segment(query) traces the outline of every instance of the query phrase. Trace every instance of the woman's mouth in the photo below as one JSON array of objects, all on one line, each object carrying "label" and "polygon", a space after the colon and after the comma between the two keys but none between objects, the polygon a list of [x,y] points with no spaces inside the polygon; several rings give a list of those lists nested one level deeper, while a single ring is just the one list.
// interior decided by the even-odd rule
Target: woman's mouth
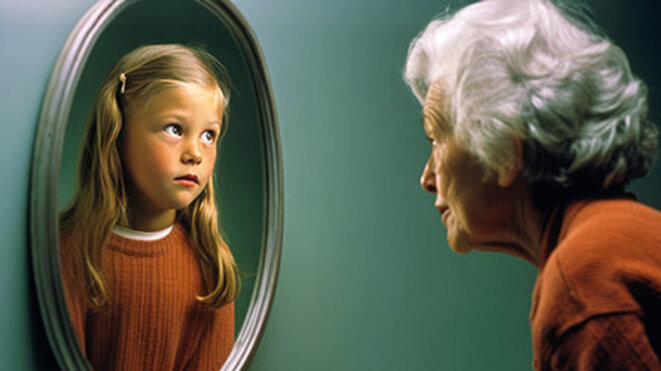
[{"label": "woman's mouth", "polygon": [[442,213],[442,220],[441,220],[444,226],[445,225],[447,228],[447,219],[450,214],[450,210],[449,209],[445,209]]},{"label": "woman's mouth", "polygon": [[446,223],[446,219],[450,212],[449,207],[445,205],[441,205],[436,207],[442,217],[442,222],[444,225],[448,225]]}]

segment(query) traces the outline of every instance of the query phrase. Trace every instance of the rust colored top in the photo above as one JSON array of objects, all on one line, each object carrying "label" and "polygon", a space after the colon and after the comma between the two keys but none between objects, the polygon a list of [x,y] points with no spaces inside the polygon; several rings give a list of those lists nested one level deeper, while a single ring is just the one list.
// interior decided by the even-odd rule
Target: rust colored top
[{"label": "rust colored top", "polygon": [[143,241],[125,238],[113,233],[105,250],[105,270],[109,284],[110,302],[108,306],[100,309],[90,309],[84,291],[74,273],[68,251],[69,241],[64,237],[61,242],[63,277],[67,304],[74,331],[80,346],[95,371],[114,370],[128,371],[165,370],[219,370],[232,349],[234,340],[234,303],[214,310],[196,300],[196,296],[204,293],[200,267],[188,235],[182,226],[176,225],[167,236],[155,241]]},{"label": "rust colored top", "polygon": [[534,369],[539,371],[554,370],[661,370],[659,358],[661,354],[661,212],[630,199],[611,199],[575,202],[553,218],[545,236],[538,276],[533,295],[531,314],[531,324],[534,354]]}]

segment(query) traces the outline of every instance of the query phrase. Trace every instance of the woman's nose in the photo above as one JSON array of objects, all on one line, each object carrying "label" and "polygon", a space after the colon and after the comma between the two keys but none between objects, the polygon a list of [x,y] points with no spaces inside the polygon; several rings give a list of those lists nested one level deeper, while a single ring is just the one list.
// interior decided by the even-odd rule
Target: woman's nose
[{"label": "woman's nose", "polygon": [[199,143],[195,143],[197,142],[192,140],[187,142],[182,155],[182,162],[189,164],[199,164],[202,160],[202,155]]},{"label": "woman's nose", "polygon": [[424,190],[430,193],[436,193],[435,174],[431,170],[429,160],[425,165],[422,175],[420,180],[421,186]]}]

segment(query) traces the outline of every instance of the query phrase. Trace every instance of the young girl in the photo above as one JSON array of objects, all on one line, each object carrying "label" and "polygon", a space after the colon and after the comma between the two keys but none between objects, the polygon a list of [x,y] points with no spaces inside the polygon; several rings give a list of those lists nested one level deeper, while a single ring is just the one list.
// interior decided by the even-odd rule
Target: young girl
[{"label": "young girl", "polygon": [[72,206],[60,216],[62,271],[67,303],[75,334],[82,350],[95,370],[218,370],[234,345],[234,301],[240,289],[236,265],[228,247],[219,234],[212,181],[217,141],[225,124],[222,119],[228,103],[228,92],[214,71],[223,71],[222,66],[206,52],[178,45],[152,45],[139,48],[122,57],[108,74],[97,96],[82,155],[79,172],[79,188]]}]

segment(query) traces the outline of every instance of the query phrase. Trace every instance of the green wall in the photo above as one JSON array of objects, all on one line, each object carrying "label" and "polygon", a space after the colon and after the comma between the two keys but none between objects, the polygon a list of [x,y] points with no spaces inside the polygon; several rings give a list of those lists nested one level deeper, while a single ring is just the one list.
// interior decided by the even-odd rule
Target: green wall
[{"label": "green wall", "polygon": [[[401,1],[355,0],[316,1],[294,0],[238,0],[234,2],[251,23],[260,42],[271,75],[279,117],[282,142],[285,190],[285,229],[280,279],[271,316],[250,370],[529,370],[531,364],[528,313],[535,268],[512,257],[483,253],[459,256],[450,252],[431,196],[421,191],[417,182],[427,153],[418,106],[400,78],[408,42],[437,12],[461,2],[432,0]],[[30,276],[28,230],[29,167],[38,111],[51,69],[68,33],[93,1],[79,0],[9,2],[0,0],[1,152],[0,175],[0,232],[3,237],[0,249],[0,355],[3,370],[48,370],[52,361],[40,322]],[[661,60],[654,36],[660,34],[653,18],[659,12],[646,1],[594,0],[595,18],[630,56],[634,71],[649,83],[653,121],[661,123],[661,77],[657,68]],[[661,169],[658,163],[649,177],[632,185],[642,201],[661,209]]]},{"label": "green wall", "polygon": [[33,141],[41,102],[52,68],[68,34],[93,1],[89,0],[74,0],[60,1],[34,0],[22,1],[0,0],[0,111],[2,115],[0,122],[0,148],[2,160],[0,160],[0,219],[0,327],[2,334],[0,338],[0,368],[8,370],[25,370],[52,369],[52,360],[39,317],[29,262],[28,206],[29,192],[29,173]]},{"label": "green wall", "polygon": [[[434,197],[421,191],[418,181],[428,150],[420,122],[420,109],[400,77],[409,42],[436,13],[465,2],[432,0],[398,1],[366,0],[309,1],[305,0],[237,0],[237,4],[256,31],[269,65],[278,108],[284,158],[285,222],[282,273],[271,317],[251,370],[422,370],[515,371],[530,370],[532,357],[528,320],[531,293],[536,272],[533,266],[510,256],[482,253],[459,256],[449,251],[445,241],[445,232],[432,205]],[[661,123],[661,77],[659,73],[658,29],[649,1],[593,1],[596,19],[631,55],[633,69],[650,82],[654,120]],[[661,208],[661,169],[657,163],[651,178],[633,185],[642,200]]]}]

